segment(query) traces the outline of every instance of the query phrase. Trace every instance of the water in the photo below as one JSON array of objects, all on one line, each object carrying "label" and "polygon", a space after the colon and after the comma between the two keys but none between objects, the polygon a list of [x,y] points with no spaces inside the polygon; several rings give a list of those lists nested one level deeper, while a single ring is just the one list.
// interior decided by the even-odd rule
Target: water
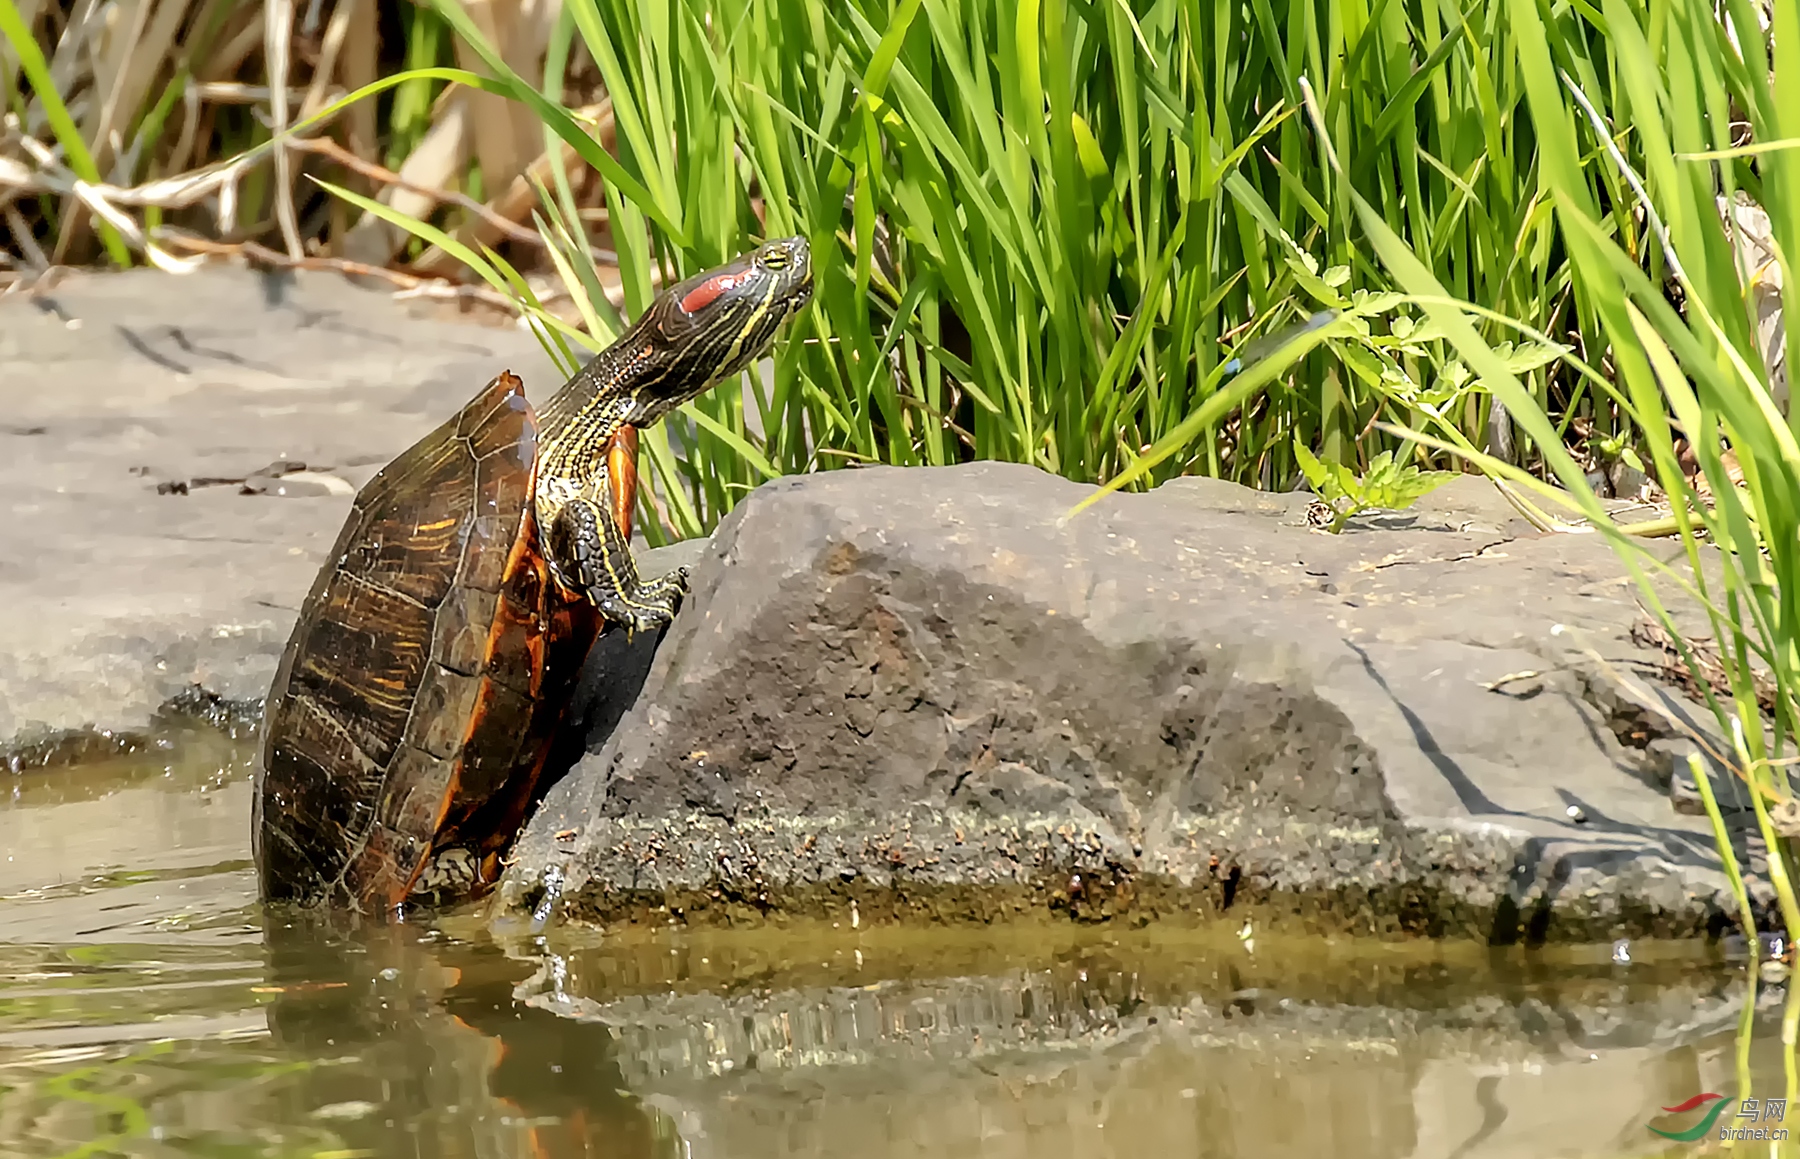
[{"label": "water", "polygon": [[[1745,974],[1698,945],[1633,945],[1626,965],[1606,945],[1538,953],[1460,945],[1378,946],[1271,938],[1233,928],[1197,935],[1056,926],[1010,931],[811,926],[736,932],[487,930],[479,915],[450,915],[435,926],[336,934],[265,918],[256,904],[249,854],[249,745],[195,730],[140,753],[79,767],[13,773],[0,830],[0,1157],[183,1156],[700,1159],[725,1156],[1278,1157],[1534,1159],[1704,1153],[1651,1134],[1699,1120],[1657,1110],[1703,1092],[1738,1093],[1737,1029],[1747,996]],[[1782,1096],[1789,1083],[1778,1041],[1786,990],[1761,986],[1747,1062],[1759,1097]]]}]

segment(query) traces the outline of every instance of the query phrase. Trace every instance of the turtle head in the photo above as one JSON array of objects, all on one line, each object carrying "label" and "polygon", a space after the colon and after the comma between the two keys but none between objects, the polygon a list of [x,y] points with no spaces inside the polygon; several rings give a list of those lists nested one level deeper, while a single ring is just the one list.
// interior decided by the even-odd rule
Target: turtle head
[{"label": "turtle head", "polygon": [[689,278],[665,289],[632,327],[638,333],[637,356],[644,360],[634,391],[636,405],[627,422],[643,428],[693,398],[715,382],[738,373],[765,353],[782,322],[802,309],[811,300],[813,284],[809,245],[804,237],[774,239],[724,265]]}]

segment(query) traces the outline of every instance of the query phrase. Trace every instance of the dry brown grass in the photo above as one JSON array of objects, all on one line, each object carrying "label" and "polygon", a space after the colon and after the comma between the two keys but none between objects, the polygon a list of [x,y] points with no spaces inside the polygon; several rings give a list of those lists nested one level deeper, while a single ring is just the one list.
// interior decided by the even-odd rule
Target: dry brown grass
[{"label": "dry brown grass", "polygon": [[[93,162],[99,181],[85,183],[15,51],[0,37],[0,260],[0,286],[24,286],[57,267],[106,259],[100,222],[115,230],[131,260],[179,270],[223,253],[263,264],[330,268],[379,277],[416,292],[511,305],[493,291],[469,285],[461,263],[372,217],[362,217],[309,181],[312,174],[374,196],[412,216],[432,220],[465,244],[494,245],[522,270],[547,270],[541,237],[529,225],[538,183],[549,181],[554,161],[529,110],[502,98],[458,86],[362,100],[299,135],[271,146],[271,137],[314,116],[343,95],[409,66],[435,63],[485,71],[445,30],[421,48],[415,26],[436,16],[401,0],[61,0],[10,0],[44,57],[54,86]],[[465,9],[519,73],[540,76],[553,7],[530,0],[465,0]],[[592,70],[575,69],[564,99],[607,148],[612,147],[612,119]],[[558,143],[562,161],[604,247],[611,245],[597,191],[573,149]],[[614,267],[610,248],[593,254],[602,271]],[[557,297],[554,277],[541,285],[547,300]]]}]

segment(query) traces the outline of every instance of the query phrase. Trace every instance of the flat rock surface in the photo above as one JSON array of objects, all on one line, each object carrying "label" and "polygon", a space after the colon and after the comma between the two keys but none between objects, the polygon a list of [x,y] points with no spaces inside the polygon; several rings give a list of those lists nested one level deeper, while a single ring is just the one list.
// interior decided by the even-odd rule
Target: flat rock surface
[{"label": "flat rock surface", "polygon": [[[360,289],[330,275],[267,276],[221,267],[178,278],[149,271],[75,276],[40,296],[0,299],[0,381],[7,384],[0,430],[0,733],[0,751],[71,730],[141,730],[162,705],[196,687],[226,700],[253,702],[264,694],[297,609],[359,486],[390,458],[453,413],[502,369],[514,370],[539,402],[562,381],[535,340],[525,331],[422,317],[387,292]],[[263,477],[261,494],[244,494],[242,482],[280,461],[290,465],[284,478]]]},{"label": "flat rock surface", "polygon": [[604,920],[738,922],[790,911],[850,920],[977,920],[1046,910],[1088,919],[1213,916],[1246,904],[1310,928],[1469,934],[1498,942],[1696,932],[1728,906],[1705,818],[1676,812],[1668,795],[1670,727],[1617,691],[1606,670],[1643,673],[1646,656],[1630,637],[1644,615],[1610,548],[1596,535],[1538,534],[1483,480],[1460,479],[1406,513],[1372,517],[1335,536],[1307,526],[1305,495],[1266,495],[1199,478],[1109,499],[1067,523],[1063,515],[1090,490],[1020,465],[977,464],[907,472],[874,468],[775,481],[757,490],[720,526],[694,575],[694,595],[663,641],[642,694],[614,735],[553,790],[522,840],[503,892],[513,907]]}]

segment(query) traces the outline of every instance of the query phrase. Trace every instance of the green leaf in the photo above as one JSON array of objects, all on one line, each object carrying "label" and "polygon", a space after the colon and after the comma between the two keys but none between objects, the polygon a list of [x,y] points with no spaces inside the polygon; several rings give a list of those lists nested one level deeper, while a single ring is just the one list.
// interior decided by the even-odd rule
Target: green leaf
[{"label": "green leaf", "polygon": [[1526,342],[1504,352],[1497,345],[1496,352],[1500,354],[1504,365],[1514,374],[1522,374],[1557,361],[1570,352],[1568,347],[1547,345],[1542,343]]},{"label": "green leaf", "polygon": [[1111,182],[1112,174],[1093,132],[1085,119],[1077,112],[1071,114],[1071,128],[1083,172],[1091,182],[1098,183]]},{"label": "green leaf", "polygon": [[1328,500],[1339,497],[1331,493],[1335,488],[1336,479],[1329,474],[1321,463],[1300,438],[1297,434],[1292,441],[1296,460],[1309,485],[1315,493]]}]

